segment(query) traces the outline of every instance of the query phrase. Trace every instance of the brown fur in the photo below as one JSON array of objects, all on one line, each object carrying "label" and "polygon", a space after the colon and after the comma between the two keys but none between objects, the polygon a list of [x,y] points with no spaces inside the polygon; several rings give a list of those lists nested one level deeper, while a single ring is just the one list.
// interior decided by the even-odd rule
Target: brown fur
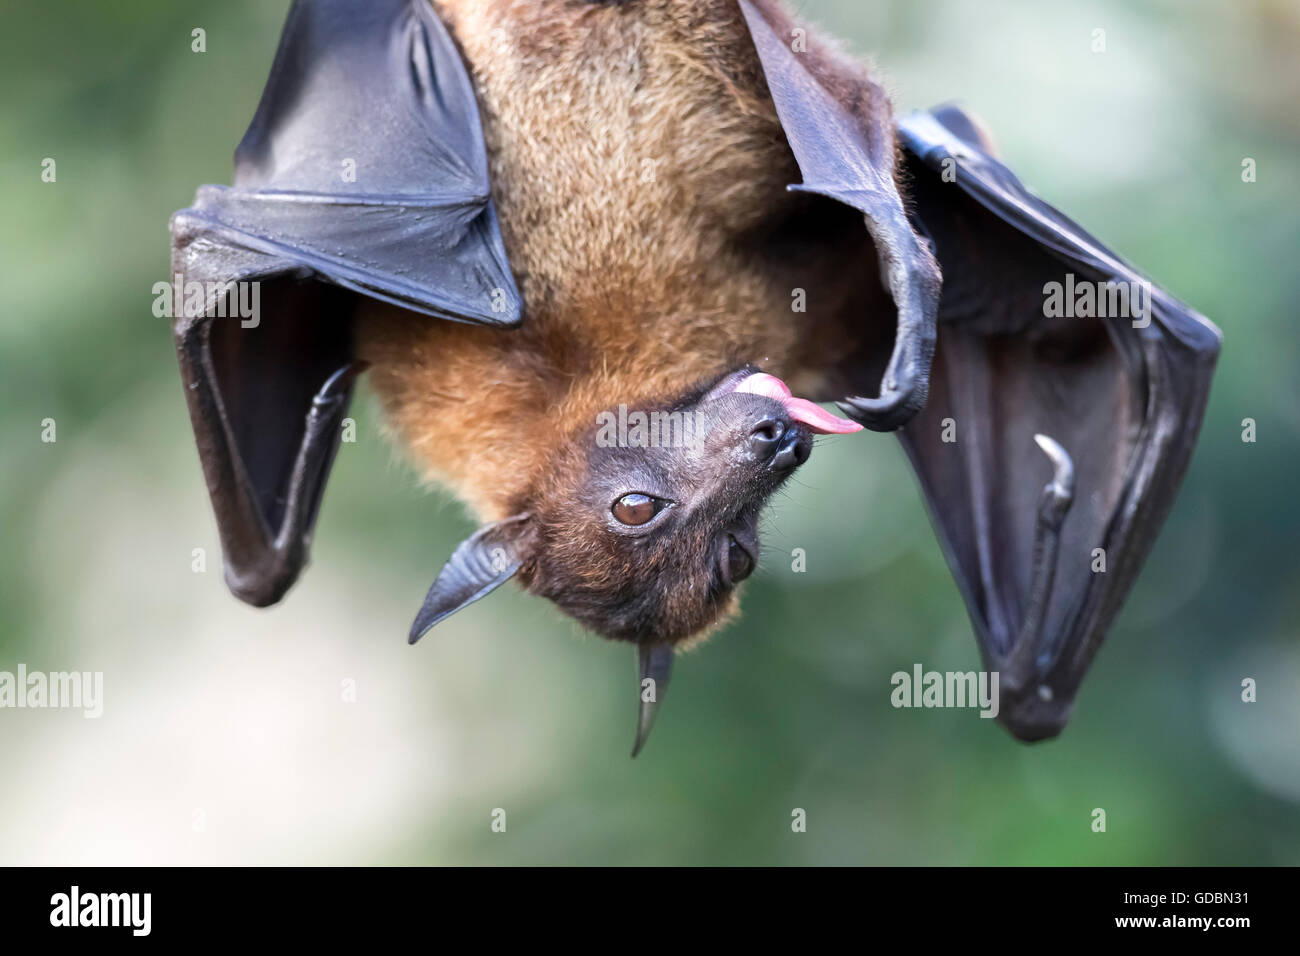
[{"label": "brown fur", "polygon": [[[526,304],[523,325],[509,332],[442,322],[372,303],[359,324],[361,356],[373,364],[371,380],[398,435],[430,478],[445,484],[486,521],[529,507],[564,460],[555,455],[556,439],[590,428],[598,411],[621,403],[640,408],[671,399],[690,385],[751,361],[784,378],[800,393],[820,400],[849,393],[838,367],[887,331],[893,312],[869,279],[878,270],[859,217],[837,218],[811,250],[770,244],[791,219],[812,214],[808,200],[787,195],[785,185],[800,180],[735,0],[636,0],[618,5],[562,0],[441,0],[436,4],[465,55],[479,96],[495,197],[508,254]],[[813,41],[814,72],[863,113],[888,113],[888,103],[862,70]],[[793,313],[790,299],[796,286],[810,290],[809,312]],[[788,32],[789,19],[771,2],[760,4],[773,23]]]}]

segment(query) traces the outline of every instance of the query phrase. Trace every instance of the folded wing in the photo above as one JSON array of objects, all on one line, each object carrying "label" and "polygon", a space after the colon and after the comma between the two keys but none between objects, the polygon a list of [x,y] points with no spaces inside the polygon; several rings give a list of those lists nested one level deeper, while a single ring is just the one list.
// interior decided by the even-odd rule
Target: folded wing
[{"label": "folded wing", "polygon": [[446,30],[426,0],[294,0],[259,109],[236,153],[234,186],[201,186],[193,206],[175,214],[171,222],[173,271],[187,306],[174,319],[173,332],[197,442],[225,553],[227,582],[238,597],[259,606],[279,601],[305,564],[323,488],[336,452],[354,378],[362,370],[352,351],[352,320],[358,293],[440,319],[508,326],[519,323],[522,304],[508,265],[489,192],[485,150],[471,81]]},{"label": "folded wing", "polygon": [[928,404],[899,434],[916,470],[947,559],[965,599],[988,667],[1001,671],[1001,720],[1021,739],[1054,736],[1067,721],[1079,684],[1144,561],[1175,496],[1201,425],[1221,336],[1212,324],[1153,284],[1073,222],[1030,192],[990,151],[973,120],[954,108],[912,115],[899,124],[918,228],[931,238],[944,275]]},{"label": "folded wing", "polygon": [[[1200,427],[1220,340],[1216,327],[1149,282],[1084,230],[1028,191],[991,153],[972,120],[953,108],[917,114],[895,126],[883,91],[832,57],[800,46],[799,33],[771,7],[740,0],[773,102],[804,182],[790,188],[824,196],[861,211],[897,313],[897,325],[878,398],[850,397],[839,403],[846,414],[877,430],[897,430],[916,471],[949,563],[965,599],[988,667],[1001,673],[1001,719],[1019,738],[1034,739],[1057,734],[1067,719],[1081,680],[1148,553],[1173,500]],[[900,196],[899,179],[908,185],[908,203]]]}]

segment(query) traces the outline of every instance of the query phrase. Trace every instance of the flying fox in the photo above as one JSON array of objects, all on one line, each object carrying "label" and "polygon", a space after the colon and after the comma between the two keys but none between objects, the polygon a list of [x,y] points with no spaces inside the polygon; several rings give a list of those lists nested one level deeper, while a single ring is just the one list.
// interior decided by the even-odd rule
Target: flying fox
[{"label": "flying fox", "polygon": [[[760,561],[759,518],[772,495],[811,456],[814,436],[894,431],[905,446],[988,667],[1001,673],[1000,721],[1024,741],[1054,736],[1065,726],[1081,681],[1171,506],[1202,420],[1221,335],[1018,180],[979,121],[954,105],[897,117],[877,75],[772,0],[294,0],[262,99],[236,152],[233,186],[206,186],[171,221],[173,274],[208,291],[174,318],[173,336],[232,593],[257,607],[279,602],[303,569],[351,394],[365,373],[393,434],[425,475],[457,497],[482,522],[438,574],[410,629],[410,641],[512,578],[599,635],[635,645],[640,679],[635,753],[643,745],[666,689],[675,653],[736,615],[738,590]],[[1115,314],[1048,307],[1049,288],[1144,289]],[[261,292],[255,322],[225,307],[250,282]]]}]

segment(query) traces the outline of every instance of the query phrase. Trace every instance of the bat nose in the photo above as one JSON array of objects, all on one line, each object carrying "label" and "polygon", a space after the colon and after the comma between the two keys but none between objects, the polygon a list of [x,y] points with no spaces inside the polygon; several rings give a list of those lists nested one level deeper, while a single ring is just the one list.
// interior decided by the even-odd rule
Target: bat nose
[{"label": "bat nose", "polygon": [[811,450],[811,441],[803,430],[796,425],[787,428],[770,463],[771,468],[782,471],[791,470],[803,464],[809,457]]},{"label": "bat nose", "polygon": [[804,463],[809,456],[811,443],[799,426],[777,416],[767,415],[754,425],[748,438],[748,446],[755,460],[779,471],[790,470]]},{"label": "bat nose", "polygon": [[787,423],[775,415],[765,415],[753,427],[748,437],[748,447],[755,460],[762,462],[768,462],[776,456],[788,429]]}]

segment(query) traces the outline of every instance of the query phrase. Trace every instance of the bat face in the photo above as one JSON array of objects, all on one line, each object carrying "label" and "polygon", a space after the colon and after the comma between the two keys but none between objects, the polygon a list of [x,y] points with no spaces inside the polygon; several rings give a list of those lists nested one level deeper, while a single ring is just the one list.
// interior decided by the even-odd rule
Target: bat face
[{"label": "bat face", "polygon": [[771,495],[811,455],[813,434],[857,431],[860,427],[793,396],[778,378],[745,367],[670,404],[646,410],[608,409],[597,416],[598,423],[559,453],[549,473],[554,476],[527,507],[531,524],[521,576],[528,589],[548,598],[587,627],[607,637],[641,643],[674,643],[707,630],[733,611],[735,588],[752,573],[759,559],[758,516]]}]

